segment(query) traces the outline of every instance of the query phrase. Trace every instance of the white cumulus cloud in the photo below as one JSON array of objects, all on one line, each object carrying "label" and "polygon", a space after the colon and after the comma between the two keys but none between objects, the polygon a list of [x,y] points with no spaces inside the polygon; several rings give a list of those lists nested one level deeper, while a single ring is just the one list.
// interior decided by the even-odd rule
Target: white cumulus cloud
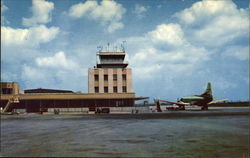
[{"label": "white cumulus cloud", "polygon": [[185,41],[183,36],[183,32],[180,26],[181,25],[171,23],[169,24],[162,24],[157,26],[156,30],[151,31],[149,34],[152,38],[154,41],[159,42],[164,42],[168,44],[175,45],[179,45],[184,43]]},{"label": "white cumulus cloud", "polygon": [[110,1],[104,0],[99,4],[95,1],[87,1],[84,3],[79,3],[72,6],[70,8],[68,13],[70,17],[75,18],[88,17],[86,18],[92,19],[98,21],[100,21],[102,25],[107,26],[107,27],[106,31],[112,33],[110,32],[114,32],[116,30],[123,28],[123,24],[121,21],[122,18],[124,13],[126,12],[126,10],[122,5],[111,0]]},{"label": "white cumulus cloud", "polygon": [[73,90],[86,89],[87,83],[86,79],[87,69],[84,68],[79,65],[76,61],[65,54],[64,52],[60,51],[51,56],[43,57],[38,57],[35,59],[35,63],[30,62],[32,63],[24,64],[22,66],[21,77],[24,83],[26,88],[38,88],[42,86],[46,86],[45,88],[68,89]]},{"label": "white cumulus cloud", "polygon": [[224,15],[235,14],[237,11],[237,7],[231,0],[225,1],[216,1],[202,0],[204,1],[197,2],[193,4],[190,8],[187,8],[182,11],[175,14],[175,16],[179,18],[182,22],[189,24],[198,24],[203,21],[205,20],[209,20],[214,17],[216,17],[220,15]]},{"label": "white cumulus cloud", "polygon": [[40,26],[31,27],[27,29],[16,29],[9,27],[2,26],[1,29],[1,42],[3,47],[13,47],[17,46],[24,47],[36,47],[40,44],[42,43],[46,43],[52,40],[56,37],[59,32],[59,28],[55,27],[53,27],[47,28],[47,27],[43,25],[38,25]]},{"label": "white cumulus cloud", "polygon": [[61,52],[57,52],[54,56],[48,57],[40,57],[36,59],[36,62],[37,66],[42,67],[59,68],[72,69],[76,68],[77,65],[71,60],[66,58],[66,57],[64,52],[60,51]]},{"label": "white cumulus cloud", "polygon": [[32,3],[33,4],[31,8],[32,14],[33,14],[32,17],[28,18],[23,18],[22,21],[23,25],[26,26],[34,26],[38,24],[45,24],[51,21],[51,13],[54,8],[54,4],[53,2],[49,2],[44,0],[33,0]]},{"label": "white cumulus cloud", "polygon": [[70,7],[69,11],[69,15],[74,18],[79,18],[83,16],[88,12],[92,10],[98,5],[96,1],[87,1],[84,3],[79,3],[74,5]]},{"label": "white cumulus cloud", "polygon": [[[210,59],[209,57],[211,53],[203,47],[198,47],[189,42],[179,24],[170,23],[168,24],[162,24],[158,25],[155,29],[147,33],[143,36],[137,37],[132,37],[125,39],[121,39],[127,41],[131,48],[129,51],[130,66],[134,68],[135,74],[135,79],[139,80],[143,78],[145,79],[150,79],[154,78],[159,74],[163,73],[167,75],[174,76],[187,76],[196,70],[201,68],[202,64]],[[185,71],[190,72],[185,75]]]},{"label": "white cumulus cloud", "polygon": [[190,35],[194,41],[194,42],[209,46],[220,46],[239,38],[244,37],[248,37],[249,33],[249,8],[245,9],[237,9],[237,7],[231,0],[227,1],[214,1],[202,0],[204,1],[194,3],[191,7],[177,13],[175,15],[180,21],[187,29],[187,32],[190,32]]}]

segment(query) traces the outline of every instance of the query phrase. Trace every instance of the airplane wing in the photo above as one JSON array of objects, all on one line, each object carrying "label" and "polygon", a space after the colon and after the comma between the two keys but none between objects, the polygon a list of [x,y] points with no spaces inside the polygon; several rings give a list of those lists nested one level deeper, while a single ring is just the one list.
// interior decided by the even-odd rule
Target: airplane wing
[{"label": "airplane wing", "polygon": [[218,100],[209,102],[208,105],[218,103],[222,103],[226,101],[228,101],[228,99],[221,99],[223,100]]},{"label": "airplane wing", "polygon": [[161,102],[165,102],[178,105],[182,106],[185,105],[183,106],[187,105],[191,105],[189,103],[179,102],[175,102],[164,100],[158,100]]}]

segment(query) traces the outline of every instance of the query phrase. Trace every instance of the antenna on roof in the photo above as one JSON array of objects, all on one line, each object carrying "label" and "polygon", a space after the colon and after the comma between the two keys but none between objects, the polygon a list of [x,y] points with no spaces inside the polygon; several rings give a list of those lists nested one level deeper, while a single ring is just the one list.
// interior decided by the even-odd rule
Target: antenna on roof
[{"label": "antenna on roof", "polygon": [[109,52],[109,47],[110,43],[107,43],[107,52]]},{"label": "antenna on roof", "polygon": [[122,41],[121,47],[121,51],[125,52],[125,46],[124,46],[126,41]]},{"label": "antenna on roof", "polygon": [[98,52],[101,52],[103,48],[103,46],[97,46]]},{"label": "antenna on roof", "polygon": [[97,46],[98,52],[96,54],[96,66],[98,63],[98,56],[101,51],[102,51],[103,47],[104,46]]}]

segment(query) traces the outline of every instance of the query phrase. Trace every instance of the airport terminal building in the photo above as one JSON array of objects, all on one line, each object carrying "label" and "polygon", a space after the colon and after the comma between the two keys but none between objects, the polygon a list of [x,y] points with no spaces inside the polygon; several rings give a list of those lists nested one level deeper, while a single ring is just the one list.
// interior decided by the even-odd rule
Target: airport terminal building
[{"label": "airport terminal building", "polygon": [[25,112],[50,112],[56,109],[65,112],[69,111],[73,112],[90,111],[95,111],[97,108],[102,107],[110,108],[113,107],[133,107],[136,100],[140,100],[149,99],[146,97],[136,97],[135,93],[132,90],[132,69],[128,67],[128,63],[124,62],[125,55],[126,55],[125,51],[121,51],[103,52],[99,51],[97,54],[99,58],[99,60],[93,68],[89,68],[88,73],[88,93],[77,93],[70,90],[42,89],[43,88],[35,89],[21,90],[17,82],[1,82],[0,93],[1,91],[1,100],[0,100],[2,112],[20,111]]}]

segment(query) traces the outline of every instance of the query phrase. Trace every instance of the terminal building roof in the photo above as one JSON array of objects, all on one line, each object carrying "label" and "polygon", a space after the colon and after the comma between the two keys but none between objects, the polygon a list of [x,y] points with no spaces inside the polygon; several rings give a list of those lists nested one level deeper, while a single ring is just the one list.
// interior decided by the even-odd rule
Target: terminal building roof
[{"label": "terminal building roof", "polygon": [[75,93],[72,91],[68,90],[64,90],[52,89],[48,89],[39,88],[35,89],[30,89],[24,90],[24,93]]}]

